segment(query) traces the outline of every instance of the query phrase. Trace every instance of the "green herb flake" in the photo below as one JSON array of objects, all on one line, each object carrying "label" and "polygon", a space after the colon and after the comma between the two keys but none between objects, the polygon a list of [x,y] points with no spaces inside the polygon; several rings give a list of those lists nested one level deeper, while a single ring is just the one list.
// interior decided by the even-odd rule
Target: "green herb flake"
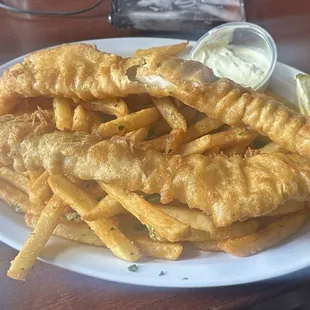
[{"label": "green herb flake", "polygon": [[145,138],[149,139],[155,135],[155,128],[156,130],[155,126],[153,126],[148,130],[147,137]]},{"label": "green herb flake", "polygon": [[136,223],[138,224],[133,225],[133,229],[137,231],[142,231],[146,230],[146,226],[140,223]]},{"label": "green herb flake", "polygon": [[66,220],[79,221],[80,219],[80,215],[76,212],[70,212],[72,213],[68,213],[66,217],[68,219]]},{"label": "green herb flake", "polygon": [[131,272],[137,272],[139,268],[136,264],[131,264],[133,265],[130,265],[127,269]]},{"label": "green herb flake", "polygon": [[159,276],[161,276],[165,275],[165,272],[163,271],[162,270],[159,274]]},{"label": "green herb flake", "polygon": [[116,228],[112,227],[109,229],[112,231],[116,230]]},{"label": "green herb flake", "polygon": [[95,199],[99,202],[104,198],[103,196],[99,196]]},{"label": "green herb flake", "polygon": [[181,280],[188,280],[188,277],[185,277]]},{"label": "green herb flake", "polygon": [[120,131],[124,130],[125,126],[121,124],[119,125],[118,126],[119,131]]},{"label": "green herb flake", "polygon": [[132,251],[130,254],[131,256],[135,254],[133,253]]},{"label": "green herb flake", "polygon": [[155,231],[154,230],[150,230],[152,231],[149,231],[149,235],[151,239],[157,239],[157,235]]},{"label": "green herb flake", "polygon": [[174,150],[172,149],[170,149],[169,148],[168,153],[170,153]]},{"label": "green herb flake", "polygon": [[242,136],[243,134],[243,132],[239,132],[238,135],[238,136]]}]

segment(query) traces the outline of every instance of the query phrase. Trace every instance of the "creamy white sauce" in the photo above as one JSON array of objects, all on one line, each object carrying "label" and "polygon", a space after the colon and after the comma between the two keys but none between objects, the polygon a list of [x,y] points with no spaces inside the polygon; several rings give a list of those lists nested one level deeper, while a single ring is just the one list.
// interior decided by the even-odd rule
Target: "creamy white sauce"
[{"label": "creamy white sauce", "polygon": [[146,84],[150,86],[155,86],[161,88],[167,88],[172,87],[175,85],[170,82],[163,79],[162,77],[154,75],[150,76],[138,76],[137,74],[136,79],[140,82]]},{"label": "creamy white sauce", "polygon": [[230,79],[237,83],[247,87],[255,88],[265,77],[270,66],[270,61],[267,56],[261,49],[239,45],[238,46],[229,44],[229,37],[225,36],[215,41],[208,40],[207,42],[202,42],[192,54],[192,59],[203,63],[212,69],[215,75],[219,77],[225,77]]}]

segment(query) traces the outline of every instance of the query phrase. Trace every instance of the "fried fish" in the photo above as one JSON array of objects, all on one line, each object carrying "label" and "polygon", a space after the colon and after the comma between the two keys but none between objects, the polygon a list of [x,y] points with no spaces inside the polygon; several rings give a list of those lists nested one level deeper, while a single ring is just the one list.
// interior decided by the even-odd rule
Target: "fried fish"
[{"label": "fried fish", "polygon": [[98,98],[126,97],[131,94],[138,94],[147,93],[153,96],[171,96],[200,111],[231,126],[248,126],[263,135],[267,136],[287,150],[310,157],[310,121],[308,117],[299,114],[289,109],[269,96],[246,89],[227,79],[217,79],[209,68],[198,62],[180,59],[155,52],[151,54],[124,59],[118,56],[100,52],[94,45],[78,44],[71,44],[36,52],[26,57],[23,63],[14,66],[6,72],[0,80],[0,116],[9,113],[16,104],[26,97],[44,96],[49,97],[62,97],[71,98],[75,101],[88,101]]},{"label": "fried fish", "polygon": [[288,200],[305,201],[310,199],[310,169],[308,164],[299,159],[298,155],[291,156],[286,154],[277,153],[267,154],[259,154],[244,158],[240,156],[228,157],[221,155],[210,157],[199,155],[184,156],[163,154],[152,150],[143,151],[135,148],[128,139],[119,137],[115,141],[111,140],[101,141],[95,136],[77,132],[73,133],[56,131],[53,125],[38,124],[33,132],[28,133],[20,129],[25,124],[18,118],[5,121],[1,117],[0,122],[0,131],[3,141],[6,139],[5,149],[10,151],[6,155],[13,159],[15,168],[19,171],[30,170],[35,170],[43,167],[53,174],[66,174],[87,180],[101,180],[106,183],[115,184],[132,191],[141,191],[147,194],[160,193],[163,204],[175,199],[187,204],[191,208],[199,209],[212,216],[216,226],[227,226],[236,221],[264,215],[269,213]]}]

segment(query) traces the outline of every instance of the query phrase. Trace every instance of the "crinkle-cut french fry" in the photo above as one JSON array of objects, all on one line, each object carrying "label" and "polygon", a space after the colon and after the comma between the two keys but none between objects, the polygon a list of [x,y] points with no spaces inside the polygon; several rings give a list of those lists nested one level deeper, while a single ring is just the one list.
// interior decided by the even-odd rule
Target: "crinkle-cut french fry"
[{"label": "crinkle-cut french fry", "polygon": [[219,248],[223,251],[230,254],[237,256],[244,256],[242,257],[253,255],[268,249],[274,246],[288,238],[294,234],[302,227],[306,220],[307,216],[307,211],[302,210],[295,213],[289,214],[284,216],[277,221],[272,223],[266,227],[253,234],[238,238],[225,241],[219,243]]},{"label": "crinkle-cut french fry", "polygon": [[90,128],[90,124],[89,122],[87,113],[81,105],[79,105],[74,109],[73,118],[72,130],[74,131],[81,132],[89,132]]},{"label": "crinkle-cut french fry", "polygon": [[29,176],[31,183],[34,183],[37,179],[39,177],[43,174],[45,170],[43,168],[39,168],[41,169],[31,171],[29,170],[25,173]]},{"label": "crinkle-cut french fry", "polygon": [[0,167],[0,178],[5,181],[11,184],[22,191],[27,194],[29,194],[30,183],[29,179],[25,176],[14,171],[6,167]]},{"label": "crinkle-cut french fry", "polygon": [[102,217],[108,218],[121,214],[128,214],[128,211],[118,202],[111,197],[111,196],[108,195],[102,199],[92,210],[84,215],[83,215],[82,219],[88,221],[92,221],[97,220]]},{"label": "crinkle-cut french fry", "polygon": [[157,258],[162,259],[171,260],[175,260],[179,258],[183,250],[183,246],[181,244],[175,243],[161,242],[157,242],[151,239],[147,236],[130,235],[130,240],[131,238],[134,242],[140,249],[143,255]]},{"label": "crinkle-cut french fry", "polygon": [[[85,221],[89,226],[109,249],[113,252],[113,254],[122,259],[129,261],[135,261],[140,258],[141,255],[139,250],[120,230],[116,228],[113,220],[105,218],[101,218],[95,221]],[[52,175],[49,179],[49,183],[54,193],[64,201],[72,208],[79,213],[82,217],[98,205],[95,199],[80,188],[61,175]]]},{"label": "crinkle-cut french fry", "polygon": [[64,131],[65,130],[71,130],[72,128],[72,117],[73,115],[71,106],[73,102],[71,99],[63,98],[54,98],[53,101],[54,114],[56,125],[56,127],[60,130]]},{"label": "crinkle-cut french fry", "polygon": [[[80,222],[80,223],[72,221],[66,220],[60,220],[53,233],[53,235],[70,240],[83,243],[101,247],[105,246],[98,236],[91,230],[87,224]],[[39,216],[32,215],[28,214],[25,214],[25,221],[28,227],[34,229],[39,219]]]},{"label": "crinkle-cut french fry", "polygon": [[218,147],[214,147],[208,150],[203,153],[204,156],[213,156],[217,155],[221,153],[221,149]]},{"label": "crinkle-cut french fry", "polygon": [[185,133],[187,130],[187,125],[186,121],[184,117],[175,106],[171,100],[171,99],[167,97],[162,97],[164,98],[153,98],[153,102],[156,107],[162,116],[171,127],[173,129],[182,129]]},{"label": "crinkle-cut french fry", "polygon": [[192,233],[190,237],[185,240],[187,241],[200,242],[204,241],[213,240],[225,240],[232,239],[251,234],[255,232],[259,229],[260,225],[260,221],[251,219],[242,223],[241,225],[232,227],[232,225],[227,227],[222,228],[218,228],[218,230],[214,230],[213,232],[207,232],[202,230],[192,229]]},{"label": "crinkle-cut french fry", "polygon": [[129,114],[129,110],[127,105],[125,101],[121,98],[112,98],[114,99],[99,100],[95,100],[90,102],[86,102],[82,104],[85,109],[95,111],[101,112],[105,114],[112,115],[119,117]]},{"label": "crinkle-cut french fry", "polygon": [[60,218],[65,208],[65,204],[57,197],[54,195],[49,201],[41,213],[36,226],[34,230],[18,254],[12,262],[7,274],[10,277],[19,280],[25,280],[28,273],[32,268],[37,258],[41,252],[44,246],[49,239],[60,220]]},{"label": "crinkle-cut french fry", "polygon": [[202,136],[207,134],[223,125],[221,121],[207,117],[206,117],[202,119],[196,122],[196,123],[189,127],[185,135],[184,139],[184,143],[194,140]]},{"label": "crinkle-cut french fry", "polygon": [[212,216],[206,214],[199,210],[191,209],[187,207],[167,205],[154,205],[158,208],[165,213],[171,216],[184,223],[189,225],[193,228],[208,231],[212,231],[217,230],[216,226],[215,226],[213,221]]},{"label": "crinkle-cut french fry", "polygon": [[293,200],[289,200],[284,204],[279,206],[274,210],[264,215],[267,216],[277,216],[292,213],[300,210],[305,208],[305,202],[298,202]]},{"label": "crinkle-cut french fry", "polygon": [[271,142],[267,144],[266,145],[259,149],[261,153],[279,153],[277,152],[284,153],[288,153],[290,152],[286,150],[282,148],[282,147],[275,143],[273,142]]},{"label": "crinkle-cut french fry", "polygon": [[178,153],[184,155],[201,154],[210,149],[215,147],[219,147],[221,149],[229,147],[237,143],[240,143],[248,140],[252,135],[250,131],[244,128],[235,128],[230,130],[224,131],[218,133],[205,135],[195,140],[189,142],[181,146]]},{"label": "crinkle-cut french fry", "polygon": [[52,197],[52,192],[48,183],[49,174],[46,170],[42,175],[37,178],[35,182],[31,184],[29,195],[29,199],[32,204],[43,205]]},{"label": "crinkle-cut french fry", "polygon": [[154,47],[147,49],[139,49],[135,51],[134,56],[135,57],[140,57],[149,55],[155,52],[172,56],[175,56],[183,51],[184,51],[188,44],[188,42],[183,42],[178,44],[165,46]]},{"label": "crinkle-cut french fry", "polygon": [[40,214],[41,211],[43,207],[34,205],[31,204],[29,200],[27,195],[10,184],[2,180],[0,180],[0,198],[13,208],[14,210],[18,212],[36,214]]},{"label": "crinkle-cut french fry", "polygon": [[190,226],[180,222],[174,218],[169,216],[163,212],[159,209],[149,203],[136,193],[125,190],[114,185],[109,185],[99,181],[98,182],[103,189],[116,200],[126,209],[138,219],[142,223],[150,226],[159,234],[163,237],[170,241],[174,242],[186,238],[190,235],[191,231]]},{"label": "crinkle-cut french fry", "polygon": [[174,129],[169,133],[171,134],[164,135],[155,139],[151,140],[143,141],[135,143],[135,147],[145,150],[151,149],[156,150],[160,152],[164,152],[168,154],[172,154],[179,148],[183,141],[184,133],[185,132],[181,129]]},{"label": "crinkle-cut french fry", "polygon": [[220,252],[222,251],[219,247],[219,245],[220,241],[214,240],[207,240],[209,241],[195,242],[191,242],[190,244],[194,246],[197,249],[204,251],[216,252]]},{"label": "crinkle-cut french fry", "polygon": [[136,130],[147,126],[153,123],[158,119],[160,115],[156,107],[146,109],[127,115],[123,116],[111,121],[101,124],[98,129],[98,134],[104,139],[110,138],[115,135],[124,135],[128,132]]}]

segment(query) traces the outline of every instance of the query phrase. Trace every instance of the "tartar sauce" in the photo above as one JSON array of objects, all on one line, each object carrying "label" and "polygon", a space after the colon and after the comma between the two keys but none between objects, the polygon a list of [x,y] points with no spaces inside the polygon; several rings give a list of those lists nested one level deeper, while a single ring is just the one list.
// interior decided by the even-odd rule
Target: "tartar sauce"
[{"label": "tartar sauce", "polygon": [[224,36],[219,37],[214,40],[208,39],[200,43],[197,49],[193,52],[191,57],[192,59],[203,63],[212,69],[216,76],[229,78],[235,82],[244,86],[253,88],[261,82],[267,73],[270,66],[270,61],[264,51],[258,48],[240,45],[234,45],[230,43],[231,33],[228,33]]}]

